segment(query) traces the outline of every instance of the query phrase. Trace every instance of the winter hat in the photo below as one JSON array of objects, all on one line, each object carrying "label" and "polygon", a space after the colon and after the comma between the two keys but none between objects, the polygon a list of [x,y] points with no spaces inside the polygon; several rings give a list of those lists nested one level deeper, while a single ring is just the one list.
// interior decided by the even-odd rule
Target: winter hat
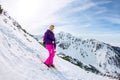
[{"label": "winter hat", "polygon": [[49,25],[54,27],[54,25],[53,24]]}]

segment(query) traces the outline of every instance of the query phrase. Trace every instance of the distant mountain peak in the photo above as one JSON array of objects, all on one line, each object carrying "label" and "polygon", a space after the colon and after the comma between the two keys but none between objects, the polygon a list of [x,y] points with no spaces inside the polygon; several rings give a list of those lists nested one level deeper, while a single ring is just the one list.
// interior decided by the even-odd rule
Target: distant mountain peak
[{"label": "distant mountain peak", "polygon": [[[115,47],[112,46],[103,42],[98,41],[94,39],[85,39],[76,37],[69,33],[61,32],[57,34],[57,51],[60,53],[62,53],[73,58],[77,59],[83,63],[84,64],[88,64],[89,66],[89,64],[97,68],[99,70],[104,72],[102,73],[107,73],[111,75],[120,75],[120,55],[119,51],[116,50]],[[120,51],[120,48],[119,49]]]}]

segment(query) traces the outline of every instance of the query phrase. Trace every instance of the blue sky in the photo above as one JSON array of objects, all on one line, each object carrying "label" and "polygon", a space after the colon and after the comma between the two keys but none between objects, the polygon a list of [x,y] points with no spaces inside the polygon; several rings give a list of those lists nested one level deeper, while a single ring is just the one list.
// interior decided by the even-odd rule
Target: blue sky
[{"label": "blue sky", "polygon": [[61,1],[55,0],[12,0],[4,1],[6,0],[1,0],[0,2],[5,10],[7,10],[9,14],[13,17],[29,32],[33,34],[43,34],[45,30],[49,27],[50,24],[54,24],[55,26],[55,33],[62,31],[71,33],[76,36],[80,36],[84,38],[93,38],[113,45],[120,46],[120,4],[119,6],[120,0],[59,0]]},{"label": "blue sky", "polygon": [[109,0],[94,0],[96,1],[87,0],[79,1],[81,0],[77,0],[73,2],[70,5],[63,9],[58,13],[60,15],[60,19],[67,22],[62,25],[68,25],[68,28],[70,24],[73,27],[77,28],[77,30],[80,30],[84,32],[85,31],[87,33],[101,33],[102,32],[106,33],[110,33],[114,32],[115,33],[120,32],[119,27],[120,29],[120,14],[119,7],[120,9],[119,2],[118,0],[107,1]]}]

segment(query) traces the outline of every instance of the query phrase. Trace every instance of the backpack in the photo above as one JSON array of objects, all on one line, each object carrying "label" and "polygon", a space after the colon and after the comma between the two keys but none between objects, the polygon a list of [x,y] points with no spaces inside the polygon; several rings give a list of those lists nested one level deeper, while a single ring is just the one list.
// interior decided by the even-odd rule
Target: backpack
[{"label": "backpack", "polygon": [[45,48],[45,42],[43,40],[43,45]]},{"label": "backpack", "polygon": [[0,6],[0,15],[3,11],[2,7],[1,9],[1,4]]}]

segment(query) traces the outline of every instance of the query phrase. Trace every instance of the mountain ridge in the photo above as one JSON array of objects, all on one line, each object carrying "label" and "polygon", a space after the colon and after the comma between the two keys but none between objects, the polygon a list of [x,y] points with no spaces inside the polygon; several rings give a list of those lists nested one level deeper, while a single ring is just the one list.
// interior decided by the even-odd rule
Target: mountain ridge
[{"label": "mountain ridge", "polygon": [[[57,51],[59,51],[59,52],[72,57],[81,61],[83,62],[81,63],[90,64],[91,64],[96,67],[101,67],[105,70],[105,74],[106,72],[112,75],[115,74],[117,74],[117,76],[120,76],[120,54],[118,50],[120,49],[118,46],[116,51],[116,47],[114,47],[110,45],[103,42],[98,41],[94,39],[86,39],[86,40],[79,38],[75,38],[77,37],[73,36],[69,33],[59,32],[61,33],[57,34],[57,47],[58,47]],[[110,68],[112,69],[113,67],[114,66],[113,72],[110,70],[108,69]],[[87,59],[88,59],[88,61],[84,60]],[[109,66],[107,69],[108,64]],[[70,52],[67,52],[68,51]],[[72,54],[73,53],[75,54]],[[92,59],[94,60],[91,60]],[[101,72],[101,69],[100,70]],[[113,73],[110,73],[111,72]]]}]

